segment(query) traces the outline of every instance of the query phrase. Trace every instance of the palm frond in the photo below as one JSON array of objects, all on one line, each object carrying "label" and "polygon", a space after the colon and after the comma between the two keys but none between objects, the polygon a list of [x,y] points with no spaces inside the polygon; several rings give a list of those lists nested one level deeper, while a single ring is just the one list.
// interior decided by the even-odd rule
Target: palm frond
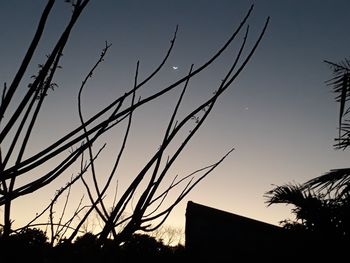
[{"label": "palm frond", "polygon": [[303,192],[301,188],[301,185],[295,184],[287,184],[285,185],[279,186],[275,186],[275,188],[265,193],[264,197],[268,199],[267,200],[266,202],[269,206],[273,204],[283,203],[296,205],[302,203],[305,198],[305,194]]},{"label": "palm frond", "polygon": [[325,174],[318,177],[312,179],[303,184],[302,189],[312,189],[318,192],[324,191],[328,194],[331,194],[333,192],[334,196],[344,196],[347,192],[350,192],[350,168],[344,168],[340,169],[333,169]]},{"label": "palm frond", "polygon": [[265,196],[267,199],[268,206],[281,203],[294,205],[292,212],[295,216],[297,221],[300,220],[307,220],[303,223],[312,222],[317,215],[322,209],[325,201],[324,198],[325,195],[322,193],[315,192],[310,189],[304,189],[303,185],[286,184],[282,186],[278,186],[273,189],[265,194]]},{"label": "palm frond", "polygon": [[326,60],[323,61],[330,67],[330,68],[333,72],[335,74],[339,72],[343,72],[350,69],[350,59],[346,59],[346,57],[344,60],[339,62],[340,63],[336,63]]},{"label": "palm frond", "polygon": [[333,91],[336,95],[335,100],[340,103],[339,114],[339,135],[336,141],[335,147],[345,149],[350,145],[350,129],[344,129],[343,127],[346,121],[345,117],[350,111],[350,109],[346,102],[350,99],[350,60],[346,59],[338,63],[334,63],[329,61],[325,61],[330,68],[333,72],[334,77],[326,81],[327,85],[332,86]]}]

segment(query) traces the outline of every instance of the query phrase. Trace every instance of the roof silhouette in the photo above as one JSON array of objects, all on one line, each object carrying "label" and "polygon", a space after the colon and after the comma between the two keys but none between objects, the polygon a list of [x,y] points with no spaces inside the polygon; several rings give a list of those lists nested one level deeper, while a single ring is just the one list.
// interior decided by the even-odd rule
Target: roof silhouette
[{"label": "roof silhouette", "polygon": [[186,213],[185,245],[190,254],[197,259],[215,259],[216,262],[237,259],[248,259],[257,253],[262,257],[268,257],[271,251],[277,251],[281,253],[285,250],[284,247],[289,242],[290,238],[289,232],[281,227],[239,215],[189,201],[187,204]]}]

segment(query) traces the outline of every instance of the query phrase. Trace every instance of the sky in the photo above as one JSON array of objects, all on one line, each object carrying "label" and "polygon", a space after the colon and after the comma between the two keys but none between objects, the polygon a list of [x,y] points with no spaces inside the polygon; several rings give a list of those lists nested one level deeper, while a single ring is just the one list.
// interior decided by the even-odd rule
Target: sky
[{"label": "sky", "polygon": [[[251,4],[255,5],[249,20],[250,31],[247,44],[251,47],[265,23],[267,16],[271,18],[265,35],[255,54],[227,92],[219,99],[213,111],[177,162],[171,173],[183,175],[215,162],[234,146],[235,151],[229,155],[221,165],[198,185],[191,192],[174,210],[166,224],[184,228],[186,201],[191,201],[277,225],[279,221],[291,217],[290,206],[280,205],[266,207],[264,193],[279,185],[291,182],[302,183],[335,168],[349,167],[349,156],[347,151],[335,150],[333,146],[337,131],[338,107],[330,88],[324,81],[332,77],[331,71],[323,61],[327,60],[337,62],[347,58],[350,39],[348,32],[350,3],[346,0],[294,0],[226,0],[215,1],[203,0],[190,1],[182,0],[119,1],[102,0],[90,2],[73,31],[61,62],[62,68],[55,79],[59,87],[49,95],[27,154],[29,156],[79,124],[77,109],[77,94],[82,80],[97,59],[106,41],[112,45],[104,61],[96,71],[83,96],[84,115],[89,116],[132,87],[136,63],[140,59],[140,79],[144,78],[159,64],[168,47],[176,26],[179,28],[173,52],[165,66],[156,78],[140,95],[145,95],[157,90],[187,74],[191,64],[198,66],[208,60],[228,38],[244,16]],[[45,1],[14,1],[1,1],[0,16],[0,54],[1,58],[0,81],[10,83],[25,53],[45,5]],[[121,189],[130,177],[140,169],[158,146],[178,94],[174,92],[136,112],[134,124],[118,183]],[[201,102],[210,95],[221,80],[235,56],[243,34],[237,40],[209,70],[205,71],[192,81],[184,102],[184,111]],[[70,5],[63,1],[57,1],[48,23],[40,49],[28,71],[27,84],[31,75],[37,72],[37,65],[49,52],[65,25],[71,11]],[[55,190],[66,181],[76,168],[72,168],[53,184],[37,193],[17,199],[13,213],[15,223],[19,225],[34,215],[52,198]],[[114,138],[121,134],[110,132],[101,142],[106,141],[110,147],[98,161],[99,174],[103,180],[116,148]],[[82,193],[78,190],[71,195],[78,201]]]}]

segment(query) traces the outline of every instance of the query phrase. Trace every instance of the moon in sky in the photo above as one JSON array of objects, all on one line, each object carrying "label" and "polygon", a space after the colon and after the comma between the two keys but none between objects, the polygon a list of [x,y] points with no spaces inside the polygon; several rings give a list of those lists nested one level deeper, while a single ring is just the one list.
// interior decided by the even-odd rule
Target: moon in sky
[{"label": "moon in sky", "polygon": [[173,71],[174,70],[177,70],[178,68],[178,66],[172,66]]}]

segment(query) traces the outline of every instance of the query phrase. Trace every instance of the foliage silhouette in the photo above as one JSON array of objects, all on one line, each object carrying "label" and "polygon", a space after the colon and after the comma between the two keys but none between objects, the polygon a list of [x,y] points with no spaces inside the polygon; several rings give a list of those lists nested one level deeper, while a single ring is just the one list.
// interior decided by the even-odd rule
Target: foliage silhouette
[{"label": "foliage silhouette", "polygon": [[5,239],[2,235],[0,238],[0,255],[2,260],[10,262],[37,261],[38,258],[43,258],[43,259],[47,257],[48,249],[51,247],[47,241],[48,238],[42,230],[35,228],[26,228],[12,234]]},{"label": "foliage silhouette", "polygon": [[[275,188],[265,193],[268,205],[282,203],[294,205],[292,212],[295,216],[295,220],[285,220],[281,221],[282,225],[286,228],[302,234],[312,234],[312,240],[317,243],[318,249],[323,247],[329,251],[342,251],[347,245],[350,239],[350,168],[344,168],[342,169],[334,169],[325,174],[310,180],[302,184],[287,184],[280,186],[275,186]],[[331,67],[334,77],[327,81],[328,85],[332,86],[333,90],[337,95],[335,100],[340,103],[339,118],[339,136],[335,139],[337,143],[335,145],[335,149],[346,149],[350,144],[350,131],[347,116],[350,111],[348,103],[350,92],[350,66],[349,59],[339,63],[324,61]],[[328,244],[328,247],[324,244]]]},{"label": "foliage silhouette", "polygon": [[296,217],[296,221],[284,220],[282,222],[285,228],[297,230],[303,230],[327,237],[340,238],[349,238],[350,231],[349,202],[349,198],[339,198],[339,195],[332,198],[324,194],[305,188],[306,183],[303,185],[294,185],[290,184],[278,186],[266,193],[267,201],[268,205],[281,203],[290,204],[296,206],[292,210]]},{"label": "foliage silhouette", "polygon": [[1,253],[1,259],[11,262],[22,262],[30,260],[37,262],[102,262],[161,262],[177,262],[186,258],[185,250],[183,246],[170,247],[157,240],[153,237],[143,234],[133,234],[129,240],[121,245],[117,245],[113,240],[108,240],[102,248],[95,234],[89,233],[80,236],[72,243],[63,241],[53,247],[47,241],[48,238],[42,230],[33,228],[24,229],[17,233],[13,233],[7,238],[0,237]]}]

